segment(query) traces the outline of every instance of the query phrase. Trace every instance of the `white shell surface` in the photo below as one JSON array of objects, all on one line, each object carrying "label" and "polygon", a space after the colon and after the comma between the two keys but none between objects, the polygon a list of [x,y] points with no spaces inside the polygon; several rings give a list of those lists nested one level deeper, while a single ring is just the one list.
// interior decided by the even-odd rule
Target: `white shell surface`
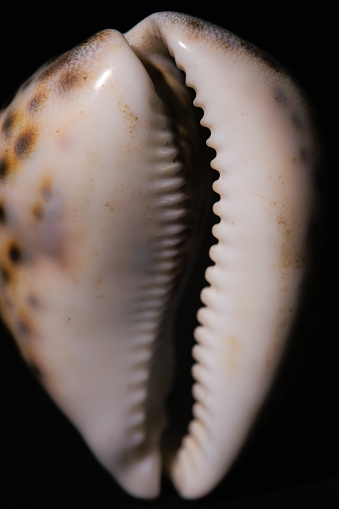
[{"label": "white shell surface", "polygon": [[297,88],[280,68],[228,32],[182,15],[166,12],[148,18],[124,36],[107,30],[39,72],[1,116],[0,164],[1,248],[1,310],[27,362],[39,369],[44,386],[77,427],[98,458],[127,491],[140,497],[152,497],[158,494],[161,463],[159,440],[164,424],[162,401],[168,385],[167,351],[171,330],[161,331],[162,314],[169,298],[179,247],[184,235],[185,197],[182,191],[181,167],[161,102],[142,63],[173,55],[176,65],[185,72],[187,84],[196,90],[195,104],[204,110],[203,124],[211,130],[210,144],[218,153],[211,165],[221,173],[214,187],[220,198],[214,211],[222,220],[212,230],[219,243],[210,250],[215,265],[207,270],[206,278],[210,286],[201,293],[204,306],[197,314],[201,325],[194,333],[198,344],[194,349],[194,418],[170,469],[175,486],[184,497],[193,498],[206,494],[220,481],[237,455],[266,396],[285,345],[297,306],[306,264],[305,248],[312,209],[314,142],[307,108]]}]

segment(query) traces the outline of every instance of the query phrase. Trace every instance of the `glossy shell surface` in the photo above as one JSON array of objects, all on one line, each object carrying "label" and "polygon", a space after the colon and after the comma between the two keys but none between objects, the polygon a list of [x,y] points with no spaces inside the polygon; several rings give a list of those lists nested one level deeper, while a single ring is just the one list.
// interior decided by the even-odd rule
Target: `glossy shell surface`
[{"label": "glossy shell surface", "polygon": [[[268,393],[286,345],[297,310],[307,266],[307,242],[313,211],[313,181],[317,154],[309,110],[300,91],[280,65],[259,50],[224,29],[189,16],[169,12],[152,15],[124,35],[112,30],[104,30],[38,71],[20,89],[10,105],[0,113],[0,302],[2,315],[25,358],[49,393],[77,428],[99,460],[129,494],[147,498],[158,496],[163,463],[181,496],[194,499],[210,492],[227,472],[239,452]],[[199,246],[199,234],[205,211],[204,184],[205,144],[193,109],[203,110],[202,125],[209,130],[208,145],[215,151],[210,165],[220,174],[213,187],[220,198],[213,210],[220,220],[212,229],[217,242],[209,251],[213,265],[206,270],[207,286],[201,294],[202,307],[198,313],[199,326],[195,331],[192,421],[178,451],[163,453],[160,440],[166,425],[165,401],[172,377],[172,326],[186,274]],[[190,90],[195,92],[193,108]]]}]

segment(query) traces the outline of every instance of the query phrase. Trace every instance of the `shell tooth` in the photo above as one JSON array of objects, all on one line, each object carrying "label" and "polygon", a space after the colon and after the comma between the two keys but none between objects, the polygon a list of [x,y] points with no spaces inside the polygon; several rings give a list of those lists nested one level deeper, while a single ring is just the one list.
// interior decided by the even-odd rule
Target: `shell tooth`
[{"label": "shell tooth", "polygon": [[208,345],[212,348],[213,341],[215,341],[215,336],[210,330],[205,327],[201,326],[200,326],[195,329],[194,334],[196,339],[199,344],[204,345]]},{"label": "shell tooth", "polygon": [[191,260],[198,248],[208,194],[205,167],[214,168],[219,174],[212,187],[220,198],[212,207],[219,221],[212,229],[216,242],[209,251],[212,264],[204,273],[208,285],[201,293],[202,308],[198,311],[192,367],[194,404],[188,430],[169,465],[170,474],[179,493],[188,499],[204,496],[223,479],[243,445],[269,391],[296,316],[307,265],[307,245],[314,200],[313,182],[317,153],[309,109],[295,83],[276,62],[226,30],[191,17],[175,13],[159,13],[149,17],[124,35],[110,29],[99,33],[40,70],[22,87],[6,110],[0,112],[0,308],[24,358],[40,373],[43,385],[80,432],[96,457],[129,494],[148,499],[159,495],[162,464],[161,438],[166,424],[165,400],[174,370],[172,355],[173,322]]},{"label": "shell tooth", "polygon": [[158,181],[159,193],[163,189],[164,192],[179,189],[183,186],[185,182],[185,178],[178,176],[174,176],[176,177],[167,178],[163,177],[159,183]]}]

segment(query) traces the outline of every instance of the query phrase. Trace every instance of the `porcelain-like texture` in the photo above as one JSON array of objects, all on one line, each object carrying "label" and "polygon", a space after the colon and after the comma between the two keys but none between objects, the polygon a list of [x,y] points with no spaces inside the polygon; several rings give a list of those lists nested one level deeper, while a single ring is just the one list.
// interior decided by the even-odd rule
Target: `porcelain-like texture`
[{"label": "porcelain-like texture", "polygon": [[217,154],[211,164],[221,175],[213,187],[220,197],[213,210],[221,221],[212,229],[218,243],[209,250],[214,265],[206,269],[207,286],[200,295],[204,305],[197,314],[201,325],[195,330],[193,419],[178,451],[168,460],[168,470],[177,489],[186,498],[202,497],[217,485],[234,461],[269,391],[296,313],[306,269],[307,239],[313,208],[313,182],[316,151],[308,107],[292,79],[273,59],[224,29],[178,13],[160,13],[148,17],[124,36],[113,30],[103,31],[38,71],[20,90],[0,117],[0,228],[1,312],[23,356],[56,402],[78,429],[98,459],[127,492],[140,497],[151,498],[158,494],[163,461],[159,445],[166,421],[165,400],[172,376],[171,346],[172,324],[185,274],[199,246],[199,234],[204,214],[205,148],[186,84],[197,93],[193,104],[203,110],[202,124],[210,130],[208,144]]}]

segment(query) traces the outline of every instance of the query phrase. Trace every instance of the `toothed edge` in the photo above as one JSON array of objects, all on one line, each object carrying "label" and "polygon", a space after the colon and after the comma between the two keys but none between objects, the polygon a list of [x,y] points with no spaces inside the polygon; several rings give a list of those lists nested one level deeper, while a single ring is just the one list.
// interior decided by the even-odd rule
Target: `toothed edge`
[{"label": "toothed edge", "polygon": [[[202,291],[202,301],[206,306],[199,310],[198,319],[201,324],[194,333],[199,346],[193,349],[193,355],[197,361],[192,370],[196,383],[192,389],[196,400],[193,409],[193,419],[171,468],[173,482],[182,496],[192,498],[205,495],[222,479],[242,446],[272,382],[297,306],[301,282],[304,271],[297,260],[302,258],[312,206],[313,140],[308,115],[299,92],[278,64],[229,32],[198,19],[176,13],[159,13],[150,17],[126,35],[141,56],[169,51],[179,68],[185,72],[187,85],[196,91],[195,105],[203,109],[204,113],[201,123],[212,132],[207,144],[215,149],[217,155],[210,165],[221,173],[213,188],[221,197],[213,209],[221,221],[213,227],[213,234],[219,242],[210,250],[210,258],[217,264],[206,270],[206,279],[211,286]],[[301,133],[292,117],[301,119],[305,130]],[[300,156],[306,146],[309,159],[308,165]]]},{"label": "toothed edge", "polygon": [[[159,155],[159,162],[155,163],[156,172],[151,178],[153,192],[149,201],[150,213],[153,219],[151,243],[148,247],[148,256],[152,257],[144,267],[144,274],[140,279],[130,309],[135,311],[132,318],[131,328],[136,339],[136,348],[142,352],[141,359],[133,355],[135,363],[131,368],[131,372],[140,376],[134,390],[138,387],[143,389],[139,397],[131,405],[128,431],[132,438],[131,446],[145,450],[157,449],[160,434],[165,424],[164,397],[168,389],[171,373],[171,330],[167,322],[168,302],[172,297],[172,289],[176,279],[182,270],[180,248],[185,239],[187,209],[186,205],[187,197],[181,190],[185,181],[181,175],[182,163],[176,162],[177,150],[173,147],[170,132],[164,133],[163,127],[167,122],[164,116],[159,121],[151,138],[158,141],[159,149],[155,148],[153,153]],[[138,461],[135,456],[133,462]]]}]

